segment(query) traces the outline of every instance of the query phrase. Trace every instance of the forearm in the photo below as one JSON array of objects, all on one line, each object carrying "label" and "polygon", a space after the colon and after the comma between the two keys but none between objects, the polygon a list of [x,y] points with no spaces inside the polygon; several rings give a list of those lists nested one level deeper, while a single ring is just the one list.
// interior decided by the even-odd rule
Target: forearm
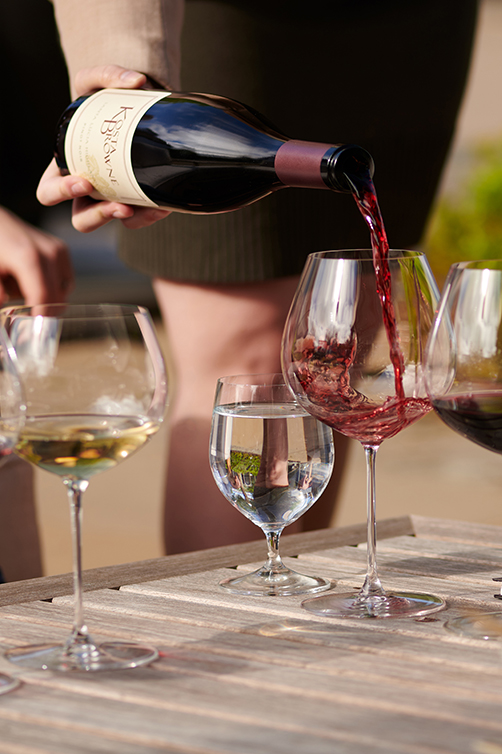
[{"label": "forearm", "polygon": [[83,68],[113,63],[145,73],[166,88],[179,89],[180,49],[180,40],[183,15],[183,0],[84,0],[53,0],[56,19],[69,72],[73,95],[75,96],[74,82],[76,73]]}]

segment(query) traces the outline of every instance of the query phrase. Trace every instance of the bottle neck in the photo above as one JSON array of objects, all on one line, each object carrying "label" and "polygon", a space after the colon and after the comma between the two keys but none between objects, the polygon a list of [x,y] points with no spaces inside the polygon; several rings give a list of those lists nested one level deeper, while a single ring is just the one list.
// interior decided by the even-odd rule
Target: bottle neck
[{"label": "bottle neck", "polygon": [[285,185],[291,187],[318,188],[329,189],[345,193],[349,193],[354,189],[350,180],[351,176],[363,176],[372,177],[374,169],[373,160],[367,151],[356,145],[332,145],[320,143],[295,140],[289,140],[280,146],[276,154],[274,166],[279,180]]},{"label": "bottle neck", "polygon": [[276,153],[274,167],[279,180],[287,186],[293,187],[318,188],[328,188],[323,178],[321,167],[325,156],[332,149],[332,145],[306,141],[290,140],[282,144]]}]

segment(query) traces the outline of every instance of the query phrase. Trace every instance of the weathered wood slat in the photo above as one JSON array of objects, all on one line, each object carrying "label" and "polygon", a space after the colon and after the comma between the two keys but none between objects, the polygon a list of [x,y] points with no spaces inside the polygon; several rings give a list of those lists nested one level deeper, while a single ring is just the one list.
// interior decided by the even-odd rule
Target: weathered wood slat
[{"label": "weathered wood slat", "polygon": [[[416,745],[435,748],[437,732],[442,729],[441,739],[457,741],[456,751],[470,751],[459,739],[459,734],[470,739],[487,733],[502,734],[499,695],[493,694],[490,699],[452,698],[447,688],[442,695],[434,691],[434,680],[432,676],[426,689],[410,683],[407,689],[378,682],[379,694],[375,694],[375,686],[370,675],[356,679],[346,676],[336,679],[323,673],[263,666],[259,673],[257,663],[235,664],[233,668],[216,668],[212,673],[192,667],[176,668],[167,662],[165,668],[160,664],[149,669],[138,670],[127,679],[111,673],[104,685],[95,677],[60,676],[29,678],[29,685],[43,692],[43,701],[24,694],[22,714],[30,722],[40,715],[50,724],[66,725],[81,731],[87,727],[100,728],[108,738],[132,740],[157,743],[177,735],[187,746],[194,734],[184,728],[184,718],[190,718],[200,740],[201,734],[215,736],[214,721],[224,724],[226,733],[220,749],[227,752],[230,738],[243,728],[255,728],[252,734],[254,745],[264,746],[267,738],[272,737],[264,751],[319,751],[318,745],[330,740],[333,744],[345,735],[362,740],[367,737],[357,722],[363,714],[372,736],[378,738],[387,729],[393,731],[393,744],[406,745],[411,740]],[[311,738],[306,747],[288,742],[288,734],[305,736],[310,729]],[[74,716],[76,703],[79,711],[78,721]],[[17,709],[14,700],[7,709]],[[0,721],[4,711],[0,706]]]},{"label": "weathered wood slat", "polygon": [[[310,617],[303,611],[290,609],[289,616],[277,621],[265,612],[252,614],[199,603],[182,602],[172,599],[154,603],[146,596],[108,592],[93,592],[91,605],[86,605],[90,624],[99,628],[93,634],[100,638],[134,639],[155,644],[172,655],[172,648],[181,649],[181,656],[202,653],[215,654],[220,657],[256,660],[277,665],[289,665],[293,667],[316,666],[323,672],[335,672],[344,667],[344,658],[349,658],[345,670],[352,668],[371,674],[373,663],[390,661],[409,667],[402,677],[407,678],[410,667],[415,666],[429,684],[432,668],[437,667],[457,673],[464,679],[475,673],[493,675],[498,684],[501,678],[498,658],[499,648],[492,643],[475,642],[446,633],[440,620],[425,623],[416,621],[367,621],[357,622]],[[11,607],[10,619],[0,621],[2,642],[15,645],[30,641],[65,638],[72,611],[69,605],[44,605],[46,617],[42,625],[33,626],[33,616],[39,616],[36,604]],[[305,644],[299,653],[294,644]],[[330,648],[333,652],[323,653],[323,648]],[[422,650],[419,664],[416,656]],[[466,640],[470,650],[466,654]],[[422,652],[427,645],[430,651]]]},{"label": "weathered wood slat", "polygon": [[[365,657],[379,655],[416,661],[417,653],[427,646],[435,651],[427,651],[420,661],[424,665],[449,665],[468,662],[472,668],[483,665],[492,668],[493,656],[489,653],[500,651],[492,644],[476,642],[466,657],[464,650],[466,640],[447,633],[443,627],[444,620],[459,615],[458,609],[436,614],[435,620],[426,622],[409,620],[379,621],[348,621],[341,619],[323,619],[305,612],[295,602],[267,605],[266,601],[256,600],[244,608],[194,595],[192,599],[181,600],[167,594],[153,600],[150,593],[105,591],[89,593],[86,599],[86,614],[93,634],[130,640],[139,637],[144,641],[173,645],[223,637],[220,641],[234,641],[229,637],[234,633],[245,633],[269,638],[330,647],[360,653]],[[0,639],[18,644],[26,642],[24,632],[29,629],[32,642],[34,615],[40,620],[40,605],[29,604],[0,609]],[[56,604],[44,603],[42,627],[53,626],[58,629],[56,638],[61,637],[61,629],[70,624],[72,615],[71,604],[62,597]],[[279,653],[273,662],[282,662]],[[253,652],[258,650],[253,642]],[[271,649],[272,644],[264,642]]]},{"label": "weathered wood slat", "polygon": [[[25,682],[17,692],[0,697],[0,754],[152,754],[159,751],[187,754],[357,754],[502,754],[502,644],[465,638],[444,630],[444,622],[469,610],[502,610],[502,604],[493,598],[492,571],[502,567],[502,530],[442,521],[438,526],[418,516],[384,522],[378,552],[382,580],[387,588],[443,594],[449,600],[449,608],[426,619],[372,620],[325,619],[301,610],[301,597],[275,598],[238,597],[218,587],[220,578],[264,562],[264,542],[157,560],[88,572],[84,614],[95,639],[133,640],[159,647],[161,659],[148,668],[101,674],[61,674],[10,668]],[[19,585],[14,600],[0,608],[0,643],[4,646],[66,638],[72,621],[72,589],[62,579],[38,581],[42,594],[53,601],[26,602],[37,584]],[[361,586],[366,564],[365,527],[351,527],[343,532],[331,531],[284,538],[283,552],[297,570],[336,576],[336,592]],[[0,659],[0,671],[8,670],[8,662]],[[0,600],[14,592],[0,589]]]},{"label": "weathered wood slat", "polygon": [[[328,729],[317,734],[300,723],[267,724],[260,721],[252,710],[234,713],[230,698],[226,709],[202,712],[194,701],[177,701],[177,695],[169,692],[169,681],[162,678],[156,671],[137,669],[134,677],[145,676],[151,686],[165,681],[165,697],[156,703],[154,699],[143,700],[134,693],[134,678],[127,679],[132,686],[130,693],[108,691],[103,695],[103,684],[94,684],[93,693],[86,693],[86,678],[80,684],[80,688],[72,694],[66,687],[59,690],[46,685],[30,684],[17,693],[6,696],[0,706],[0,730],[2,720],[21,715],[27,722],[43,724],[49,729],[67,729],[82,734],[89,732],[114,742],[114,751],[120,752],[123,743],[135,744],[137,753],[147,750],[202,752],[233,751],[252,754],[254,745],[265,751],[277,752],[294,751],[294,742],[298,739],[306,753],[309,739],[314,751],[324,754],[332,751],[333,737]],[[271,733],[279,727],[282,740],[275,741]],[[79,717],[75,715],[75,704],[78,704]],[[44,751],[45,741],[41,741],[40,750]]]},{"label": "weathered wood slat", "polygon": [[[469,562],[451,557],[439,557],[432,555],[423,555],[419,552],[413,557],[411,551],[405,554],[400,550],[382,548],[378,554],[378,567],[382,575],[399,575],[399,578],[413,577],[417,583],[426,578],[432,578],[457,581],[461,584],[483,585],[491,590],[497,588],[492,579],[502,574],[502,563],[478,560]],[[351,577],[361,580],[364,576],[366,569],[366,551],[350,548],[305,555],[285,562],[293,568],[304,573],[324,576],[334,580],[334,586]],[[261,564],[254,563],[241,566],[236,570],[219,571],[220,579],[254,570]]]},{"label": "weathered wood slat", "polygon": [[[236,566],[241,562],[250,562],[264,557],[265,547],[263,538],[253,542],[169,556],[138,562],[92,569],[83,572],[83,587],[85,591],[104,588],[115,588],[125,584],[138,583],[180,574],[188,574],[211,569]],[[284,555],[295,555],[315,549],[357,544],[366,540],[366,525],[355,525],[336,529],[330,529],[283,536],[280,549]],[[73,593],[73,582],[71,573],[4,584],[0,584],[0,606],[15,603],[47,599]],[[403,534],[415,534],[410,516],[399,517],[379,522],[378,536],[382,539]]]},{"label": "weathered wood slat", "polygon": [[[499,695],[492,694],[489,701],[463,697],[451,698],[447,688],[442,695],[435,692],[433,676],[424,690],[410,683],[408,689],[379,682],[380,694],[375,694],[371,675],[357,679],[344,675],[337,679],[319,672],[284,669],[250,662],[215,668],[211,674],[195,666],[178,668],[168,661],[165,668],[160,664],[151,668],[137,671],[126,680],[130,685],[126,688],[120,674],[111,674],[104,685],[95,677],[60,676],[31,678],[30,685],[44,691],[44,702],[32,705],[47,720],[56,719],[81,730],[90,722],[120,741],[126,730],[132,739],[141,740],[140,732],[147,731],[154,741],[168,735],[175,715],[196,717],[195,725],[200,729],[215,719],[225,722],[230,730],[248,724],[257,728],[253,735],[254,743],[266,740],[267,730],[281,734],[306,732],[305,720],[312,730],[311,751],[316,751],[316,738],[337,740],[340,731],[357,732],[356,718],[362,714],[372,725],[372,733],[390,724],[398,737],[404,735],[403,721],[416,742],[424,746],[433,744],[431,729],[443,725],[451,734],[456,726],[472,737],[479,732],[502,732],[499,710]],[[124,705],[119,722],[114,719],[117,701]],[[30,704],[24,698],[23,715],[30,721]],[[79,708],[78,721],[73,718],[75,702]],[[93,700],[99,700],[99,711],[92,704]],[[175,720],[178,736],[182,726]],[[282,714],[277,720],[276,703]],[[175,696],[169,692],[175,685]]]},{"label": "weathered wood slat", "polygon": [[[354,724],[354,713],[350,706],[334,706],[331,716],[325,709],[323,719],[315,702],[304,705],[306,713],[313,712],[317,727],[303,724],[301,720],[291,720],[287,710],[283,720],[281,713],[288,700],[277,700],[278,710],[273,720],[261,718],[251,711],[233,712],[232,698],[228,698],[226,708],[217,714],[203,713],[192,706],[168,699],[161,709],[135,705],[128,700],[101,700],[98,712],[92,699],[79,698],[81,717],[78,723],[72,719],[72,708],[75,700],[64,693],[54,693],[47,689],[42,706],[25,691],[22,706],[14,705],[12,694],[0,708],[0,725],[20,714],[30,723],[41,725],[40,708],[44,716],[44,728],[53,736],[66,733],[64,722],[80,739],[89,732],[115,745],[112,751],[121,752],[124,744],[135,745],[138,754],[155,750],[193,754],[216,754],[223,751],[238,754],[253,754],[258,750],[273,754],[299,753],[312,754],[348,754],[397,751],[407,754],[428,754],[456,752],[469,753],[468,743],[473,736],[484,735],[477,727],[440,721],[424,726],[423,721],[412,716],[406,720],[406,729],[397,730],[398,716],[380,712],[368,715],[366,728]],[[440,728],[449,735],[452,746],[447,748],[432,746]],[[35,751],[53,752],[50,742],[44,735]],[[395,729],[398,741],[390,743],[385,738],[385,731]],[[267,713],[266,703],[264,699],[259,712]],[[99,751],[90,747],[76,750],[86,752]]]},{"label": "weathered wood slat", "polygon": [[[281,720],[277,724],[278,728],[296,725],[303,704],[305,717],[315,730],[330,730],[332,722],[337,726],[343,721],[341,711],[336,707],[365,708],[370,715],[379,712],[394,716],[400,714],[423,720],[442,720],[446,723],[461,722],[469,718],[471,726],[502,732],[500,705],[502,701],[502,688],[500,680],[496,690],[493,678],[490,693],[468,694],[458,692],[430,676],[428,683],[407,682],[406,678],[375,677],[369,665],[367,674],[344,673],[334,674],[322,673],[319,668],[282,666],[249,660],[244,663],[235,659],[217,663],[191,662],[174,662],[168,657],[134,674],[133,684],[126,691],[120,674],[110,674],[105,687],[93,678],[57,677],[31,679],[30,684],[55,692],[61,691],[88,699],[97,698],[105,704],[111,700],[124,700],[132,705],[169,711],[178,708],[190,709],[196,705],[198,714],[232,718],[249,716],[270,727],[276,715],[274,700],[287,700],[287,704],[281,705]],[[329,724],[323,718],[327,704],[333,705],[332,719]],[[222,704],[227,698],[232,700],[231,709]],[[169,692],[174,683],[176,688],[175,699]],[[375,687],[380,687],[381,694],[375,695]],[[343,716],[355,714],[344,710]]]},{"label": "weathered wood slat", "polygon": [[445,542],[451,541],[477,545],[488,545],[502,548],[501,528],[495,525],[481,524],[475,524],[471,522],[457,521],[446,519],[429,518],[413,514],[410,518],[416,537],[434,539]]},{"label": "weathered wood slat", "polygon": [[[174,751],[166,748],[165,744],[150,745],[145,736],[130,739],[124,736],[117,737],[102,729],[98,731],[82,726],[81,730],[76,726],[63,727],[59,724],[51,724],[50,720],[44,722],[36,719],[32,722],[26,719],[21,727],[18,722],[19,715],[2,709],[0,704],[0,754],[36,754],[40,752],[54,754],[116,754],[156,754],[160,751]],[[192,754],[202,754],[202,749],[194,749]]]},{"label": "weathered wood slat", "polygon": [[[377,548],[379,553],[390,552],[398,553],[404,556],[408,553],[412,553],[414,557],[435,558],[443,560],[456,560],[463,563],[467,563],[474,568],[478,563],[493,567],[502,566],[502,548],[493,547],[488,544],[473,545],[462,542],[441,540],[430,538],[400,536],[380,541]],[[357,548],[363,548],[363,542]]]},{"label": "weathered wood slat", "polygon": [[[486,572],[470,574],[464,563],[458,561],[440,560],[437,569],[426,559],[396,559],[393,554],[384,552],[379,558],[380,572],[388,588],[398,588],[410,591],[432,591],[441,595],[454,593],[457,598],[492,600],[497,587],[491,580],[491,575],[497,573],[496,569]],[[284,560],[291,566],[303,572],[319,574],[336,580],[336,590],[359,588],[362,584],[366,567],[366,553],[364,549],[343,547],[332,550],[326,550],[316,554],[302,555],[298,559]],[[211,599],[216,595],[220,601],[227,600],[233,605],[238,600],[248,605],[264,598],[240,597],[218,587],[219,581],[233,575],[236,571],[220,569],[210,572],[206,572],[203,576],[191,575],[188,582],[172,580],[148,582],[143,585],[128,585],[127,590],[152,592],[162,592],[168,594],[180,584],[180,591],[176,592],[183,599],[183,592],[193,598],[198,592]],[[243,565],[241,571],[251,570],[261,563]],[[453,591],[448,581],[454,581],[458,584]],[[300,601],[299,598],[279,598],[280,601],[287,600]]]}]

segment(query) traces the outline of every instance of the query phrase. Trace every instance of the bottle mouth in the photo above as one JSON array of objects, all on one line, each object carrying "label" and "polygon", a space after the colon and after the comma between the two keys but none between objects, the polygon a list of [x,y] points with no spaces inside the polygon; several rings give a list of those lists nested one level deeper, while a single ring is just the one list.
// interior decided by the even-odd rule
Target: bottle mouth
[{"label": "bottle mouth", "polygon": [[323,174],[329,187],[337,191],[353,193],[354,187],[363,179],[371,179],[374,173],[374,162],[372,156],[362,147],[352,144],[344,144],[333,148],[325,157],[323,161]]}]

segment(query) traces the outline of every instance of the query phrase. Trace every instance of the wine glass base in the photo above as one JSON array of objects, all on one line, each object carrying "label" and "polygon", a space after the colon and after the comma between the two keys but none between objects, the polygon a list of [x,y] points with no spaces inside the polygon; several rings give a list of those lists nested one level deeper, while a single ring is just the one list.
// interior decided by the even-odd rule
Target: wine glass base
[{"label": "wine glass base", "polygon": [[445,624],[446,629],[453,632],[467,637],[484,640],[495,640],[502,641],[502,612],[498,611],[474,615],[463,616],[459,618],[448,620]]},{"label": "wine glass base", "polygon": [[45,644],[22,646],[8,650],[4,656],[10,661],[22,667],[66,672],[77,671],[90,672],[132,668],[151,663],[158,658],[158,651],[153,648],[126,642],[105,642],[99,645],[90,644],[77,646],[77,651],[68,650],[67,645]]},{"label": "wine glass base", "polygon": [[297,572],[290,569],[286,569],[276,572],[261,568],[256,571],[245,575],[226,579],[220,582],[220,586],[236,594],[252,596],[287,596],[325,591],[334,587],[335,582],[326,578],[309,576]]},{"label": "wine glass base", "polygon": [[0,695],[7,693],[14,690],[19,687],[21,683],[18,679],[12,678],[12,677],[2,673],[0,673]]},{"label": "wine glass base", "polygon": [[303,601],[301,606],[308,611],[317,615],[328,617],[366,619],[384,618],[417,617],[441,610],[445,607],[445,603],[441,598],[428,594],[404,593],[389,593],[382,595],[373,595],[365,599],[359,593],[348,593],[325,595]]}]

